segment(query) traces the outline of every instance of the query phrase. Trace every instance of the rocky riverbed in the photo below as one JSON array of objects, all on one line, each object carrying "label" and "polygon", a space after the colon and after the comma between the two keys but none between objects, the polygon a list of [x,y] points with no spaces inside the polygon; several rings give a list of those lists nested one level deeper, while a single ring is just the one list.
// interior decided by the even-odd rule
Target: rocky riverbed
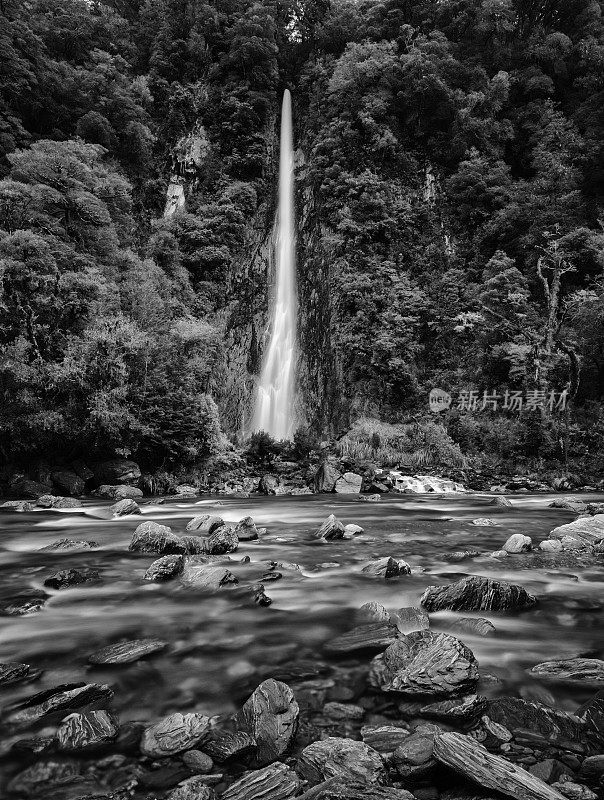
[{"label": "rocky riverbed", "polygon": [[504,796],[522,800],[604,799],[604,508],[601,495],[527,495],[507,497],[500,495],[386,495],[367,504],[350,495],[152,500],[128,496],[109,500],[37,500],[1,509],[0,667],[2,779],[0,797],[57,800],[93,799],[246,800],[356,800],[485,800]]}]

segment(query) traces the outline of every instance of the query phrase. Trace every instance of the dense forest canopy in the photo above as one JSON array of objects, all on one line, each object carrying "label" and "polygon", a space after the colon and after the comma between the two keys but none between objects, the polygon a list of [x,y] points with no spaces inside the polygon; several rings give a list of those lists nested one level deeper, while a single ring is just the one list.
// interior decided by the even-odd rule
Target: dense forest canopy
[{"label": "dense forest canopy", "polygon": [[[0,98],[1,454],[4,461],[69,460],[87,452],[132,454],[147,467],[196,463],[226,454],[246,415],[263,348],[267,298],[267,264],[261,251],[270,234],[274,210],[277,117],[283,87],[292,88],[298,153],[300,340],[300,401],[309,439],[340,435],[364,417],[394,425],[416,421],[429,446],[450,446],[515,462],[521,457],[562,460],[587,454],[604,434],[604,23],[599,0],[421,0],[282,2],[163,0],[30,0],[0,1]],[[458,391],[568,391],[569,412],[450,413],[430,423],[427,396],[432,387]],[[170,180],[184,187],[185,206],[165,217],[163,211]]]}]

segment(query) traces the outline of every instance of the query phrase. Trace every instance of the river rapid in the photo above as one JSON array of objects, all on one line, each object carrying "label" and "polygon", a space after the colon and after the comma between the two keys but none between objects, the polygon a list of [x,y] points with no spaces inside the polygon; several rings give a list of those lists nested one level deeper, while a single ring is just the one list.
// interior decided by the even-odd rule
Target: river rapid
[{"label": "river rapid", "polygon": [[[43,589],[50,597],[40,610],[25,616],[0,616],[0,662],[24,662],[43,673],[34,683],[16,683],[2,689],[2,706],[55,685],[81,681],[111,684],[115,692],[114,706],[122,720],[153,720],[170,712],[198,710],[210,715],[231,713],[251,689],[276,665],[311,659],[326,660],[322,645],[353,625],[356,608],[375,600],[391,611],[417,604],[427,585],[448,583],[468,575],[483,575],[520,584],[540,600],[535,608],[518,614],[479,613],[493,622],[497,630],[490,638],[457,633],[473,651],[486,678],[479,688],[482,693],[520,696],[530,700],[549,698],[557,708],[573,712],[593,691],[584,694],[561,687],[543,686],[528,676],[527,669],[543,660],[580,656],[604,658],[604,562],[566,563],[562,556],[534,554],[510,556],[500,560],[491,557],[513,532],[529,535],[536,546],[555,527],[576,518],[572,512],[548,507],[553,495],[512,495],[512,507],[494,507],[488,495],[461,495],[387,495],[377,503],[360,503],[357,498],[333,495],[237,499],[225,497],[141,505],[143,515],[112,519],[107,505],[87,501],[81,509],[35,511],[24,513],[3,509],[0,519],[0,601],[4,603],[19,592]],[[237,552],[224,557],[242,585],[259,582],[271,567],[283,577],[264,584],[272,603],[269,607],[257,607],[248,595],[226,587],[211,595],[185,588],[176,580],[160,585],[142,579],[154,556],[128,552],[132,532],[143,519],[161,522],[181,534],[193,515],[215,513],[230,523],[249,515],[268,531],[256,542],[241,542]],[[117,641],[157,636],[168,644],[165,650],[137,663],[117,667],[89,666],[88,654]],[[59,569],[86,567],[99,570],[100,581],[58,591],[43,587],[44,580]],[[312,533],[331,512],[343,522],[361,525],[365,532],[351,539],[326,542],[312,538]],[[370,560],[390,555],[408,561],[413,574],[387,580],[360,572]],[[63,537],[96,541],[94,550],[43,552],[39,549]],[[430,615],[433,630],[450,630],[459,614],[444,612]],[[489,517],[497,524],[491,528],[471,525],[477,517]],[[477,550],[478,556],[451,561],[451,553]],[[4,754],[15,740],[5,731],[0,749]]]}]

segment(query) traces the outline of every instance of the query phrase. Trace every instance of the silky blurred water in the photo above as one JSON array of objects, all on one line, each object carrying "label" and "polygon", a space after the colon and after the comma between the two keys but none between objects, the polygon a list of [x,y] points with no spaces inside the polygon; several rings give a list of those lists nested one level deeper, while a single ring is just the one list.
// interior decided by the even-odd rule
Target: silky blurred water
[{"label": "silky blurred water", "polygon": [[[562,567],[558,556],[511,556],[501,562],[489,556],[517,531],[541,542],[552,528],[575,518],[573,513],[548,507],[551,496],[514,495],[511,509],[491,506],[489,497],[473,495],[388,495],[378,503],[362,503],[352,497],[326,495],[240,499],[218,498],[143,506],[143,519],[162,522],[181,534],[194,514],[215,513],[231,523],[249,515],[268,532],[257,542],[241,543],[239,551],[225,558],[242,586],[259,581],[274,561],[283,579],[265,584],[272,606],[256,607],[246,593],[225,587],[212,596],[184,588],[177,581],[154,585],[142,579],[154,556],[128,553],[129,539],[142,517],[107,519],[109,503],[65,511],[3,512],[0,517],[0,601],[24,590],[42,589],[44,580],[58,569],[87,567],[99,570],[101,582],[58,591],[44,589],[51,597],[40,611],[23,617],[0,617],[0,661],[25,662],[45,671],[40,680],[3,689],[2,704],[58,684],[79,681],[107,682],[115,688],[115,705],[122,719],[152,719],[168,711],[200,709],[207,713],[227,713],[240,701],[241,689],[252,676],[297,659],[325,659],[322,644],[354,624],[354,610],[369,601],[381,601],[390,611],[417,603],[427,585],[449,582],[470,574],[496,577],[521,584],[540,599],[537,608],[518,614],[481,613],[496,625],[496,634],[488,638],[458,634],[474,651],[482,671],[500,678],[487,691],[532,697],[544,690],[525,671],[539,661],[581,655],[604,657],[603,562]],[[134,664],[111,668],[87,666],[88,654],[118,640],[151,636],[162,638],[169,644],[164,652]],[[346,523],[360,524],[366,531],[353,539],[324,542],[312,538],[312,533],[330,512]],[[389,555],[406,559],[413,573],[387,582],[360,572],[367,561]],[[76,552],[40,552],[40,548],[64,537],[97,541],[99,549]],[[558,706],[573,711],[584,695],[547,686]],[[431,615],[432,628],[446,631],[456,617],[472,615],[445,613]],[[461,550],[479,550],[480,556],[451,564],[445,557]],[[497,523],[495,527],[472,526],[476,517],[489,517]],[[251,563],[238,563],[246,555]]]}]

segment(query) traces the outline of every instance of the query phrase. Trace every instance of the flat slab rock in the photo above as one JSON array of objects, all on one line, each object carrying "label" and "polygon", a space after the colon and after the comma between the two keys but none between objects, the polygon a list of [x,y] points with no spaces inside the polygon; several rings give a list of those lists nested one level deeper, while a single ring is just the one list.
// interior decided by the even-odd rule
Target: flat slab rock
[{"label": "flat slab rock", "polygon": [[269,678],[259,685],[236,716],[237,729],[246,731],[256,741],[256,750],[251,760],[253,766],[264,766],[275,760],[287,751],[297,731],[299,708],[291,688],[285,683]]},{"label": "flat slab rock", "polygon": [[530,674],[534,677],[553,683],[572,685],[580,684],[583,688],[604,689],[604,660],[589,658],[574,658],[576,659],[556,660],[541,663],[536,665],[530,670]]},{"label": "flat slab rock", "polygon": [[198,713],[174,713],[146,729],[143,734],[140,745],[141,752],[150,757],[159,758],[176,754],[195,747],[207,736],[210,728],[210,721],[208,717]]},{"label": "flat slab rock", "polygon": [[184,585],[191,588],[208,591],[216,591],[222,587],[231,584],[238,584],[238,579],[226,567],[203,564],[187,563],[181,576],[181,580]]},{"label": "flat slab rock", "polygon": [[54,551],[87,550],[99,546],[95,541],[75,540],[68,538],[64,538],[55,541],[39,549],[39,552],[50,552]]},{"label": "flat slab rock", "polygon": [[94,704],[105,704],[113,698],[113,691],[108,685],[100,684],[82,684],[60,685],[36,694],[14,705],[11,709],[6,719],[11,725],[24,726],[39,722],[61,712],[85,708]]},{"label": "flat slab rock", "polygon": [[257,745],[256,740],[246,731],[226,731],[221,733],[211,734],[209,740],[205,741],[203,746],[204,752],[217,762],[221,763],[235,757],[239,758],[255,750]]},{"label": "flat slab rock", "polygon": [[88,660],[89,664],[102,665],[115,665],[132,663],[151,654],[163,651],[167,647],[167,643],[161,640],[154,638],[148,638],[146,639],[133,640],[108,646],[89,655]]},{"label": "flat slab rock", "polygon": [[377,725],[368,725],[361,728],[361,735],[363,742],[376,751],[383,757],[389,757],[410,734],[410,730],[404,727],[400,727],[389,725],[375,726]]},{"label": "flat slab rock", "polygon": [[589,517],[582,517],[570,523],[557,527],[550,532],[549,538],[561,540],[564,543],[571,544],[568,540],[575,541],[578,545],[586,547],[592,546],[604,538],[604,514],[596,514],[595,516]]},{"label": "flat slab rock", "polygon": [[222,793],[221,800],[286,800],[293,797],[298,793],[301,783],[296,773],[284,764],[276,763],[262,769],[248,772],[230,786]]},{"label": "flat slab rock", "polygon": [[430,612],[442,610],[475,611],[499,611],[524,609],[534,606],[536,602],[536,598],[526,592],[524,588],[518,585],[476,576],[472,576],[448,585],[429,586],[421,597],[421,605]]},{"label": "flat slab rock", "polygon": [[478,664],[471,650],[458,639],[447,634],[423,630],[403,635],[372,661],[369,678],[371,685],[385,692],[397,692],[410,696],[433,697],[448,697],[473,690],[479,679]]},{"label": "flat slab rock", "polygon": [[435,736],[433,752],[435,759],[440,763],[485,788],[498,792],[515,800],[565,800],[563,795],[527,771],[488,751],[473,739],[458,733],[443,733]]},{"label": "flat slab rock", "polygon": [[86,568],[80,569],[71,569],[61,570],[48,577],[44,582],[44,586],[58,590],[96,581],[100,578],[98,570]]},{"label": "flat slab rock", "polygon": [[398,710],[403,718],[410,719],[421,718],[439,720],[452,725],[462,725],[478,719],[485,711],[487,704],[486,698],[473,694],[463,696],[426,704],[421,702],[402,702],[398,704]]},{"label": "flat slab rock", "polygon": [[360,781],[366,784],[380,784],[386,782],[387,776],[383,761],[379,753],[374,750],[363,742],[344,738],[329,737],[323,740],[312,743],[303,750],[298,761],[297,768],[298,774],[312,786],[320,784],[327,779],[335,777]]},{"label": "flat slab rock", "polygon": [[118,736],[119,728],[117,722],[107,711],[101,710],[82,713],[74,713],[67,716],[61,723],[57,730],[56,739],[60,750],[70,753],[96,749],[113,741]]},{"label": "flat slab rock", "polygon": [[365,651],[381,651],[396,641],[398,634],[397,627],[389,623],[372,622],[358,626],[328,642],[324,646],[325,653],[344,654]]}]

